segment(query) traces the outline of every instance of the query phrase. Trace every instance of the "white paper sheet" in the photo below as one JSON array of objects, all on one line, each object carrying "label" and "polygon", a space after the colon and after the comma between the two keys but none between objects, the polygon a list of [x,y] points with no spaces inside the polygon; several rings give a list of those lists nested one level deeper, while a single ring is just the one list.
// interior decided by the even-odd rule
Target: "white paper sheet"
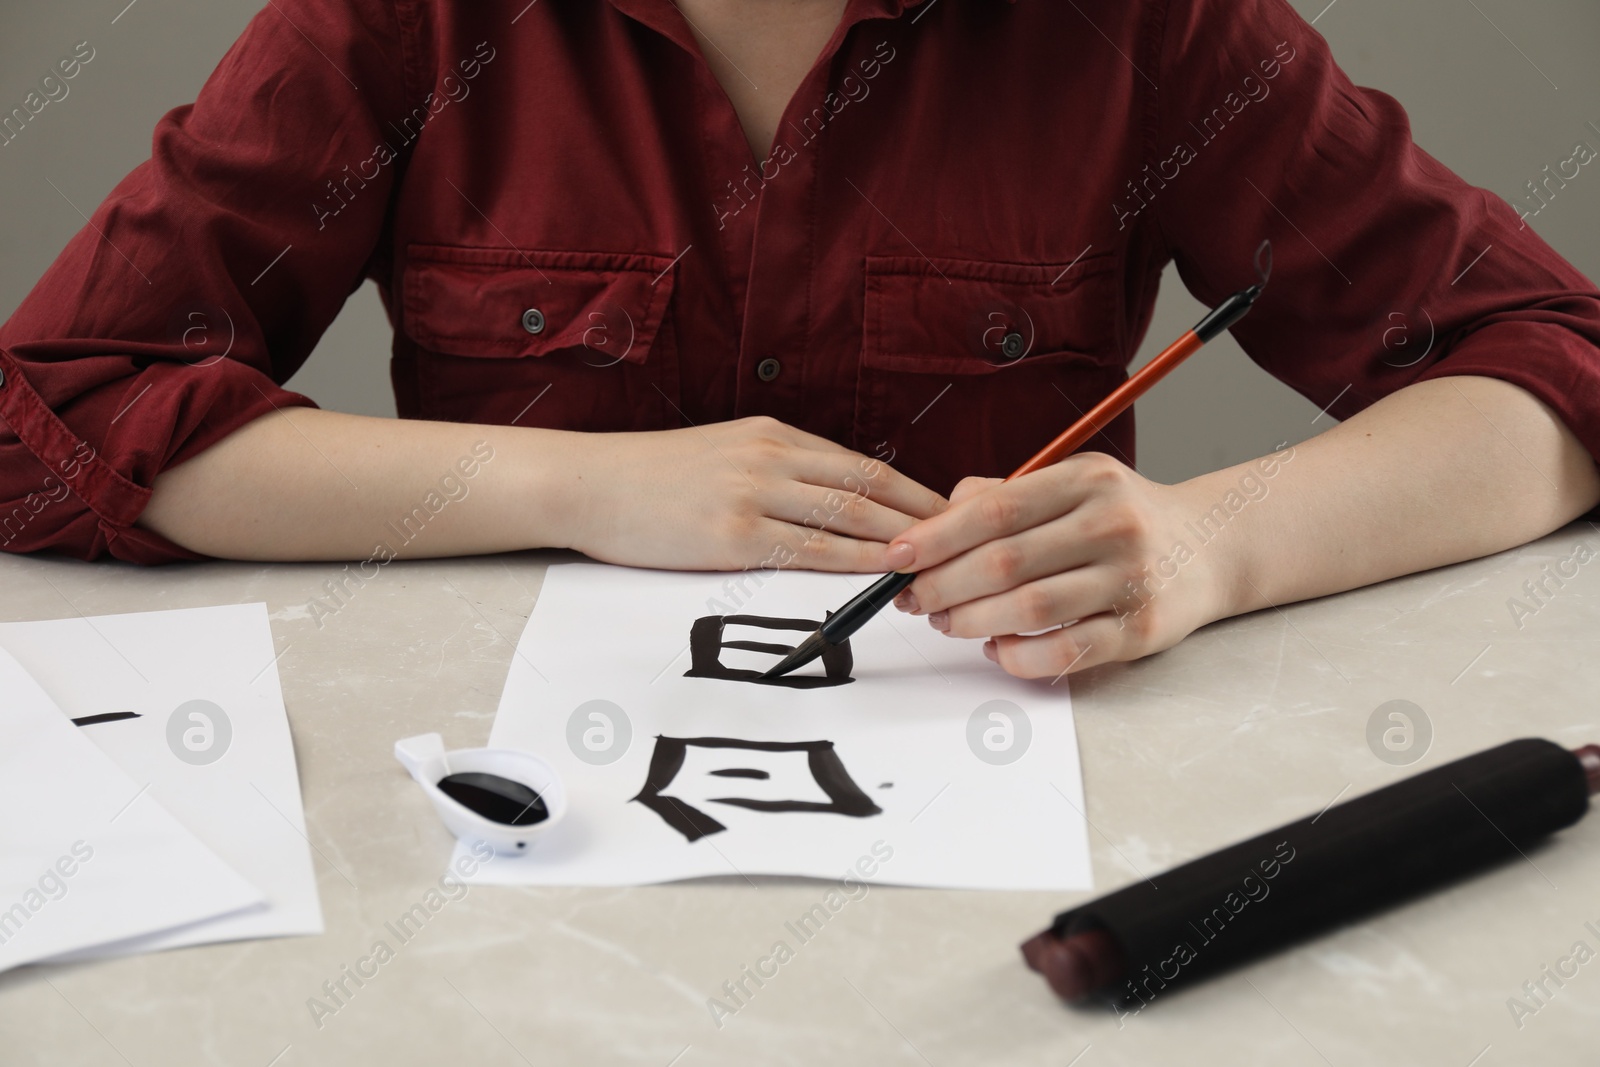
[{"label": "white paper sheet", "polygon": [[[1067,684],[1012,679],[983,657],[978,642],[947,638],[918,619],[888,608],[851,639],[855,681],[827,688],[792,689],[717,678],[689,677],[691,624],[702,616],[738,614],[817,620],[865,587],[870,577],[791,573],[733,575],[668,573],[574,563],[550,568],[511,667],[489,744],[529,750],[555,766],[570,794],[569,812],[523,855],[483,866],[473,880],[493,884],[627,885],[711,875],[792,875],[956,888],[1073,890],[1092,887],[1079,761]],[[795,743],[829,741],[844,770],[878,814],[755,810],[722,800],[795,801],[838,806],[814,775],[809,751],[756,752],[686,743],[681,767],[660,792],[667,811],[695,808],[726,828],[692,840],[640,801],[659,736]],[[729,626],[723,639],[794,645],[805,633]],[[726,649],[719,658],[725,666],[762,669],[777,661],[770,653]],[[718,775],[727,770],[766,772],[766,778]]]},{"label": "white paper sheet", "polygon": [[144,936],[260,905],[264,900],[257,890],[173,818],[140,782],[136,782],[79,731],[11,656],[0,648],[0,970],[97,945]]},{"label": "white paper sheet", "polygon": [[140,717],[75,728],[150,792],[179,821],[263,893],[266,903],[252,911],[130,942],[100,946],[81,955],[117,954],[236,939],[321,933],[323,922],[302,809],[297,767],[277,673],[275,648],[264,604],[244,604],[0,625],[0,641],[71,719],[130,710]]}]

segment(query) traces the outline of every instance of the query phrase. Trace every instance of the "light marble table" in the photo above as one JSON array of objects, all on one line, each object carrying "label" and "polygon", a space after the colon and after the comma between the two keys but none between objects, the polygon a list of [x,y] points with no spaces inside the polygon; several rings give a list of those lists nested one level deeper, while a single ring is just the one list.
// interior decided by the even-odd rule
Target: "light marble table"
[{"label": "light marble table", "polygon": [[[152,569],[0,557],[0,617],[34,619],[257,601],[269,604],[327,930],[325,935],[204,947],[82,965],[27,968],[0,976],[0,1063],[8,1065],[427,1065],[988,1064],[1556,1065],[1598,1062],[1600,959],[1584,964],[1518,1025],[1507,1003],[1582,942],[1599,951],[1600,819],[1589,819],[1492,873],[1170,996],[1132,1017],[1062,1006],[1021,962],[1016,945],[1080,895],[927,891],[877,886],[842,910],[719,1028],[706,1002],[786,935],[784,924],[822,900],[824,882],[733,878],[624,890],[474,888],[442,910],[334,1014],[315,1021],[308,1004],[440,878],[452,841],[390,752],[396,738],[438,729],[453,747],[484,744],[516,641],[554,553],[392,565],[333,616],[308,609],[338,566],[210,564]],[[1072,679],[1098,892],[1496,742],[1535,734],[1572,746],[1600,739],[1600,563],[1586,565],[1530,617],[1509,604],[1582,542],[1600,552],[1600,531],[1578,523],[1520,551],[1215,625],[1148,661],[1096,669]],[[1413,701],[1432,723],[1430,750],[1408,768],[1381,761],[1366,740],[1373,711],[1395,699]]]}]

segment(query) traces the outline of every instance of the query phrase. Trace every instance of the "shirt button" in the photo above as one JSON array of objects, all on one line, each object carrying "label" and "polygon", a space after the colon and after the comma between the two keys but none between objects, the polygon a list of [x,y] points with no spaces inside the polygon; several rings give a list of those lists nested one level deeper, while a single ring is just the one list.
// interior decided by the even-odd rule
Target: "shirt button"
[{"label": "shirt button", "polygon": [[523,328],[530,334],[540,334],[545,327],[545,317],[542,311],[536,308],[530,308],[523,313],[521,321]]},{"label": "shirt button", "polygon": [[1015,360],[1025,354],[1026,342],[1021,334],[1013,331],[1004,335],[1001,344],[1001,353],[1006,359]]},{"label": "shirt button", "polygon": [[760,361],[757,366],[756,371],[758,378],[764,382],[770,382],[777,378],[781,370],[781,364],[777,359],[769,357]]}]

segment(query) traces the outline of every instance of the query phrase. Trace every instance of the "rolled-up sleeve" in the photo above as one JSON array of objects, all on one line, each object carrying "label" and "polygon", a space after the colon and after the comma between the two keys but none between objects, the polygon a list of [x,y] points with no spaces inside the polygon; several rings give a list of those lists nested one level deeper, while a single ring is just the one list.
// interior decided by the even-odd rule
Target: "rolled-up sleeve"
[{"label": "rolled-up sleeve", "polygon": [[136,524],[155,477],[260,416],[312,401],[280,387],[302,363],[369,268],[403,159],[386,147],[385,120],[401,116],[405,90],[404,50],[392,5],[382,0],[276,0],[257,15],[208,80],[195,103],[169,112],[155,129],[151,157],[116,185],[0,331],[0,548],[22,552],[46,550],[87,558],[107,555],[143,564],[198,557]]},{"label": "rolled-up sleeve", "polygon": [[1267,293],[1233,332],[1252,360],[1340,419],[1414,381],[1451,375],[1484,375],[1516,384],[1546,402],[1600,461],[1600,291],[1544,242],[1504,199],[1466,183],[1414,143],[1405,111],[1383,92],[1354,86],[1334,62],[1324,40],[1282,0],[1169,0],[1162,28],[1148,148],[1161,187],[1148,186],[1144,199],[1187,287],[1209,305],[1255,279],[1251,263],[1257,242],[1270,236],[1275,266]]}]

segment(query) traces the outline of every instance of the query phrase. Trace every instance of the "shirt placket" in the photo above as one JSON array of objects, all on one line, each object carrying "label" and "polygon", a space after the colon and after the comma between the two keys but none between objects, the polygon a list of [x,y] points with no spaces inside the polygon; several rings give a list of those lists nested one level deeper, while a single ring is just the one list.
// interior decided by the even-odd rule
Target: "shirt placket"
[{"label": "shirt placket", "polygon": [[[735,360],[734,418],[763,413],[792,424],[804,424],[808,403],[826,404],[825,396],[807,396],[808,381],[820,388],[828,376],[813,373],[812,361],[827,356],[809,349],[811,290],[818,281],[814,251],[814,198],[820,144],[804,136],[801,119],[821,107],[832,88],[834,59],[858,22],[896,16],[904,5],[900,0],[850,0],[839,25],[786,106],[768,157],[755,159],[731,101],[711,70],[682,13],[668,0],[610,0],[616,8],[679,44],[695,58],[707,101],[704,134],[708,188],[705,200],[715,215],[714,227],[724,252],[741,321]],[[788,145],[793,153],[780,160],[778,145]]]}]

